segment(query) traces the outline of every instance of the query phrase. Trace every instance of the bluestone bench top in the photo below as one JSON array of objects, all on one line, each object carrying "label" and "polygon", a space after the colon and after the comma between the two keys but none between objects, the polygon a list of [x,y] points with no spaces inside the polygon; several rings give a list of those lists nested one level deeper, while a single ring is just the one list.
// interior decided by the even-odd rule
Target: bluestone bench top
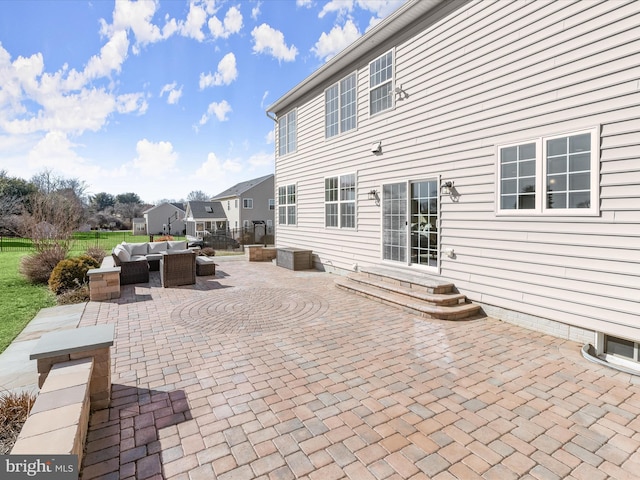
[{"label": "bluestone bench top", "polygon": [[41,337],[30,355],[30,360],[45,358],[108,347],[112,346],[114,342],[115,328],[113,324],[101,325],[84,327],[68,330],[49,332],[45,334]]}]

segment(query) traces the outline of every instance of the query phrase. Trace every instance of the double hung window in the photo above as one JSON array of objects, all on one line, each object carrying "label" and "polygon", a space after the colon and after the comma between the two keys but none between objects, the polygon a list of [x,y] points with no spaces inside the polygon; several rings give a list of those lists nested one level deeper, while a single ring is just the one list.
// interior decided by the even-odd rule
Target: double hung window
[{"label": "double hung window", "polygon": [[353,73],[328,88],[325,92],[325,137],[330,138],[339,134],[356,128],[356,99],[357,94],[356,83],[356,74]]},{"label": "double hung window", "polygon": [[545,137],[516,144],[498,146],[498,184],[497,211],[501,214],[532,214],[565,215],[597,214],[599,203],[599,144],[598,129],[593,129],[568,134]]},{"label": "double hung window", "polygon": [[371,116],[393,107],[393,78],[394,74],[393,61],[393,51],[389,51],[369,64],[369,111]]},{"label": "double hung window", "polygon": [[253,199],[251,198],[247,198],[243,199],[243,208],[246,209],[252,209],[253,207]]},{"label": "double hung window", "polygon": [[278,220],[280,225],[295,225],[297,220],[296,213],[296,187],[295,183],[290,185],[282,186],[278,187]]},{"label": "double hung window", "polygon": [[295,152],[296,148],[296,110],[292,110],[278,119],[278,131],[279,155],[283,156],[287,154]]},{"label": "double hung window", "polygon": [[356,178],[355,174],[348,174],[339,176],[329,177],[325,178],[325,227],[348,228],[356,228]]}]

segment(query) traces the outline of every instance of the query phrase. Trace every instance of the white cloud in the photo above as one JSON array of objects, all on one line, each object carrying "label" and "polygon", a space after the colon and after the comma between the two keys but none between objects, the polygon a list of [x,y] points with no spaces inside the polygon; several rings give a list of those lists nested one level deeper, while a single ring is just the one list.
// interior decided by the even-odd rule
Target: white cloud
[{"label": "white cloud", "polygon": [[231,34],[238,33],[241,29],[243,25],[243,18],[241,12],[237,7],[233,6],[227,12],[223,21],[214,16],[209,19],[208,24],[210,30],[214,38],[228,38]]},{"label": "white cloud", "polygon": [[162,141],[155,143],[151,142],[145,138],[137,142],[136,149],[137,157],[133,159],[133,166],[147,175],[152,175],[163,176],[174,169],[179,155],[173,149],[173,145],[169,142]]},{"label": "white cloud", "polygon": [[232,110],[229,104],[225,99],[221,103],[213,102],[209,105],[207,111],[201,118],[199,124],[202,125],[206,124],[213,114],[220,122],[228,120],[227,114],[232,111]]},{"label": "white cloud", "polygon": [[400,7],[406,0],[356,0],[358,6],[364,10],[369,11],[373,13],[380,19],[384,18]]},{"label": "white cloud", "polygon": [[337,12],[339,16],[349,13],[353,10],[354,4],[354,0],[331,0],[330,2],[326,3],[318,15],[319,18],[323,18],[326,14],[330,13]]},{"label": "white cloud", "polygon": [[269,131],[265,137],[265,140],[266,144],[274,144],[275,140],[275,129],[273,129]]},{"label": "white cloud", "polygon": [[165,36],[158,26],[154,25],[151,21],[156,11],[157,2],[153,1],[138,1],[120,0],[115,2],[113,14],[113,23],[108,25],[104,19],[100,19],[101,27],[101,33],[111,38],[118,32],[125,32],[130,29],[133,33],[135,37],[135,44],[134,53],[139,53],[139,47],[162,40]]},{"label": "white cloud", "polygon": [[262,3],[262,2],[259,1],[256,5],[256,6],[252,8],[251,14],[251,18],[254,20],[257,20],[261,12],[260,8]]},{"label": "white cloud", "polygon": [[235,173],[241,172],[243,169],[242,163],[236,159],[228,159],[223,161],[217,158],[214,152],[210,152],[207,157],[207,160],[196,170],[195,175],[196,178],[204,177],[205,178],[216,178],[228,172]]},{"label": "white cloud", "polygon": [[164,93],[168,93],[167,98],[167,104],[177,104],[182,95],[183,85],[178,90],[177,86],[177,82],[173,82],[173,83],[165,85],[160,92],[160,97],[163,97]]},{"label": "white cloud", "polygon": [[348,20],[342,28],[338,26],[334,26],[328,34],[323,32],[319,39],[311,50],[317,57],[326,61],[334,56],[361,36],[361,34],[352,20]]},{"label": "white cloud", "polygon": [[312,5],[312,0],[296,0],[296,5],[297,7],[301,7],[310,8]]},{"label": "white cloud", "polygon": [[232,53],[227,53],[218,64],[217,70],[215,74],[208,73],[208,74],[201,73],[200,77],[199,86],[201,90],[208,87],[213,86],[229,85],[231,83],[237,78],[238,74],[236,64],[236,56]]},{"label": "white cloud", "polygon": [[128,94],[119,95],[116,99],[116,108],[119,113],[132,113],[137,111],[139,115],[140,114],[145,114],[148,108],[148,104],[144,98],[144,94],[140,93],[132,93]]},{"label": "white cloud", "polygon": [[260,105],[261,109],[264,109],[265,107],[265,100],[267,99],[269,95],[269,90],[265,91],[262,97]]},{"label": "white cloud", "polygon": [[268,166],[273,166],[275,161],[275,154],[271,153],[260,152],[249,157],[248,161],[249,165],[253,168],[258,168]]},{"label": "white cloud", "polygon": [[294,44],[287,48],[282,31],[275,29],[264,23],[252,30],[251,34],[254,39],[253,51],[256,53],[266,53],[271,55],[280,61],[293,61],[297,55],[298,51]]},{"label": "white cloud", "polygon": [[180,33],[184,36],[196,39],[201,42],[206,38],[202,30],[202,29],[206,22],[207,17],[207,13],[205,9],[194,1],[190,2],[190,7],[186,21],[179,23],[180,29]]}]

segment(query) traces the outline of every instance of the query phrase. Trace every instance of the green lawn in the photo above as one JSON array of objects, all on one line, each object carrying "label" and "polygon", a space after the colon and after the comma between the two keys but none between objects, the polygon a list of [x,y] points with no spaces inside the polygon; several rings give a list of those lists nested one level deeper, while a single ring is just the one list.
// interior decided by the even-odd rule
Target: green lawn
[{"label": "green lawn", "polygon": [[37,313],[42,308],[49,307],[55,305],[55,299],[46,286],[35,286],[27,282],[18,272],[20,258],[27,254],[23,252],[2,252],[0,256],[0,352],[4,351],[11,342]]}]

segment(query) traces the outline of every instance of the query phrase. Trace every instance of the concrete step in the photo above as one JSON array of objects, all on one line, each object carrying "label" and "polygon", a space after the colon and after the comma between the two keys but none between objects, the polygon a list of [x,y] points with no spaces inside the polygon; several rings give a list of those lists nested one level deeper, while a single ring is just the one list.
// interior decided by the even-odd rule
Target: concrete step
[{"label": "concrete step", "polygon": [[435,305],[456,305],[466,303],[466,299],[465,295],[457,293],[431,293],[426,289],[414,288],[402,285],[402,283],[380,280],[378,276],[371,276],[355,273],[357,274],[350,274],[346,277],[351,281],[376,288],[423,301]]},{"label": "concrete step", "polygon": [[415,314],[428,318],[433,318],[445,320],[454,320],[467,319],[481,314],[481,310],[479,306],[468,303],[459,303],[452,305],[446,305],[430,303],[419,297],[406,295],[405,293],[397,293],[386,288],[381,288],[346,277],[336,280],[336,286],[342,289],[382,303],[402,308]]},{"label": "concrete step", "polygon": [[396,268],[388,266],[375,265],[373,266],[361,266],[358,272],[373,280],[381,281],[395,285],[422,291],[432,294],[445,294],[455,292],[455,284],[448,282],[444,282],[440,279],[436,277],[420,271],[407,271],[407,269]]}]

